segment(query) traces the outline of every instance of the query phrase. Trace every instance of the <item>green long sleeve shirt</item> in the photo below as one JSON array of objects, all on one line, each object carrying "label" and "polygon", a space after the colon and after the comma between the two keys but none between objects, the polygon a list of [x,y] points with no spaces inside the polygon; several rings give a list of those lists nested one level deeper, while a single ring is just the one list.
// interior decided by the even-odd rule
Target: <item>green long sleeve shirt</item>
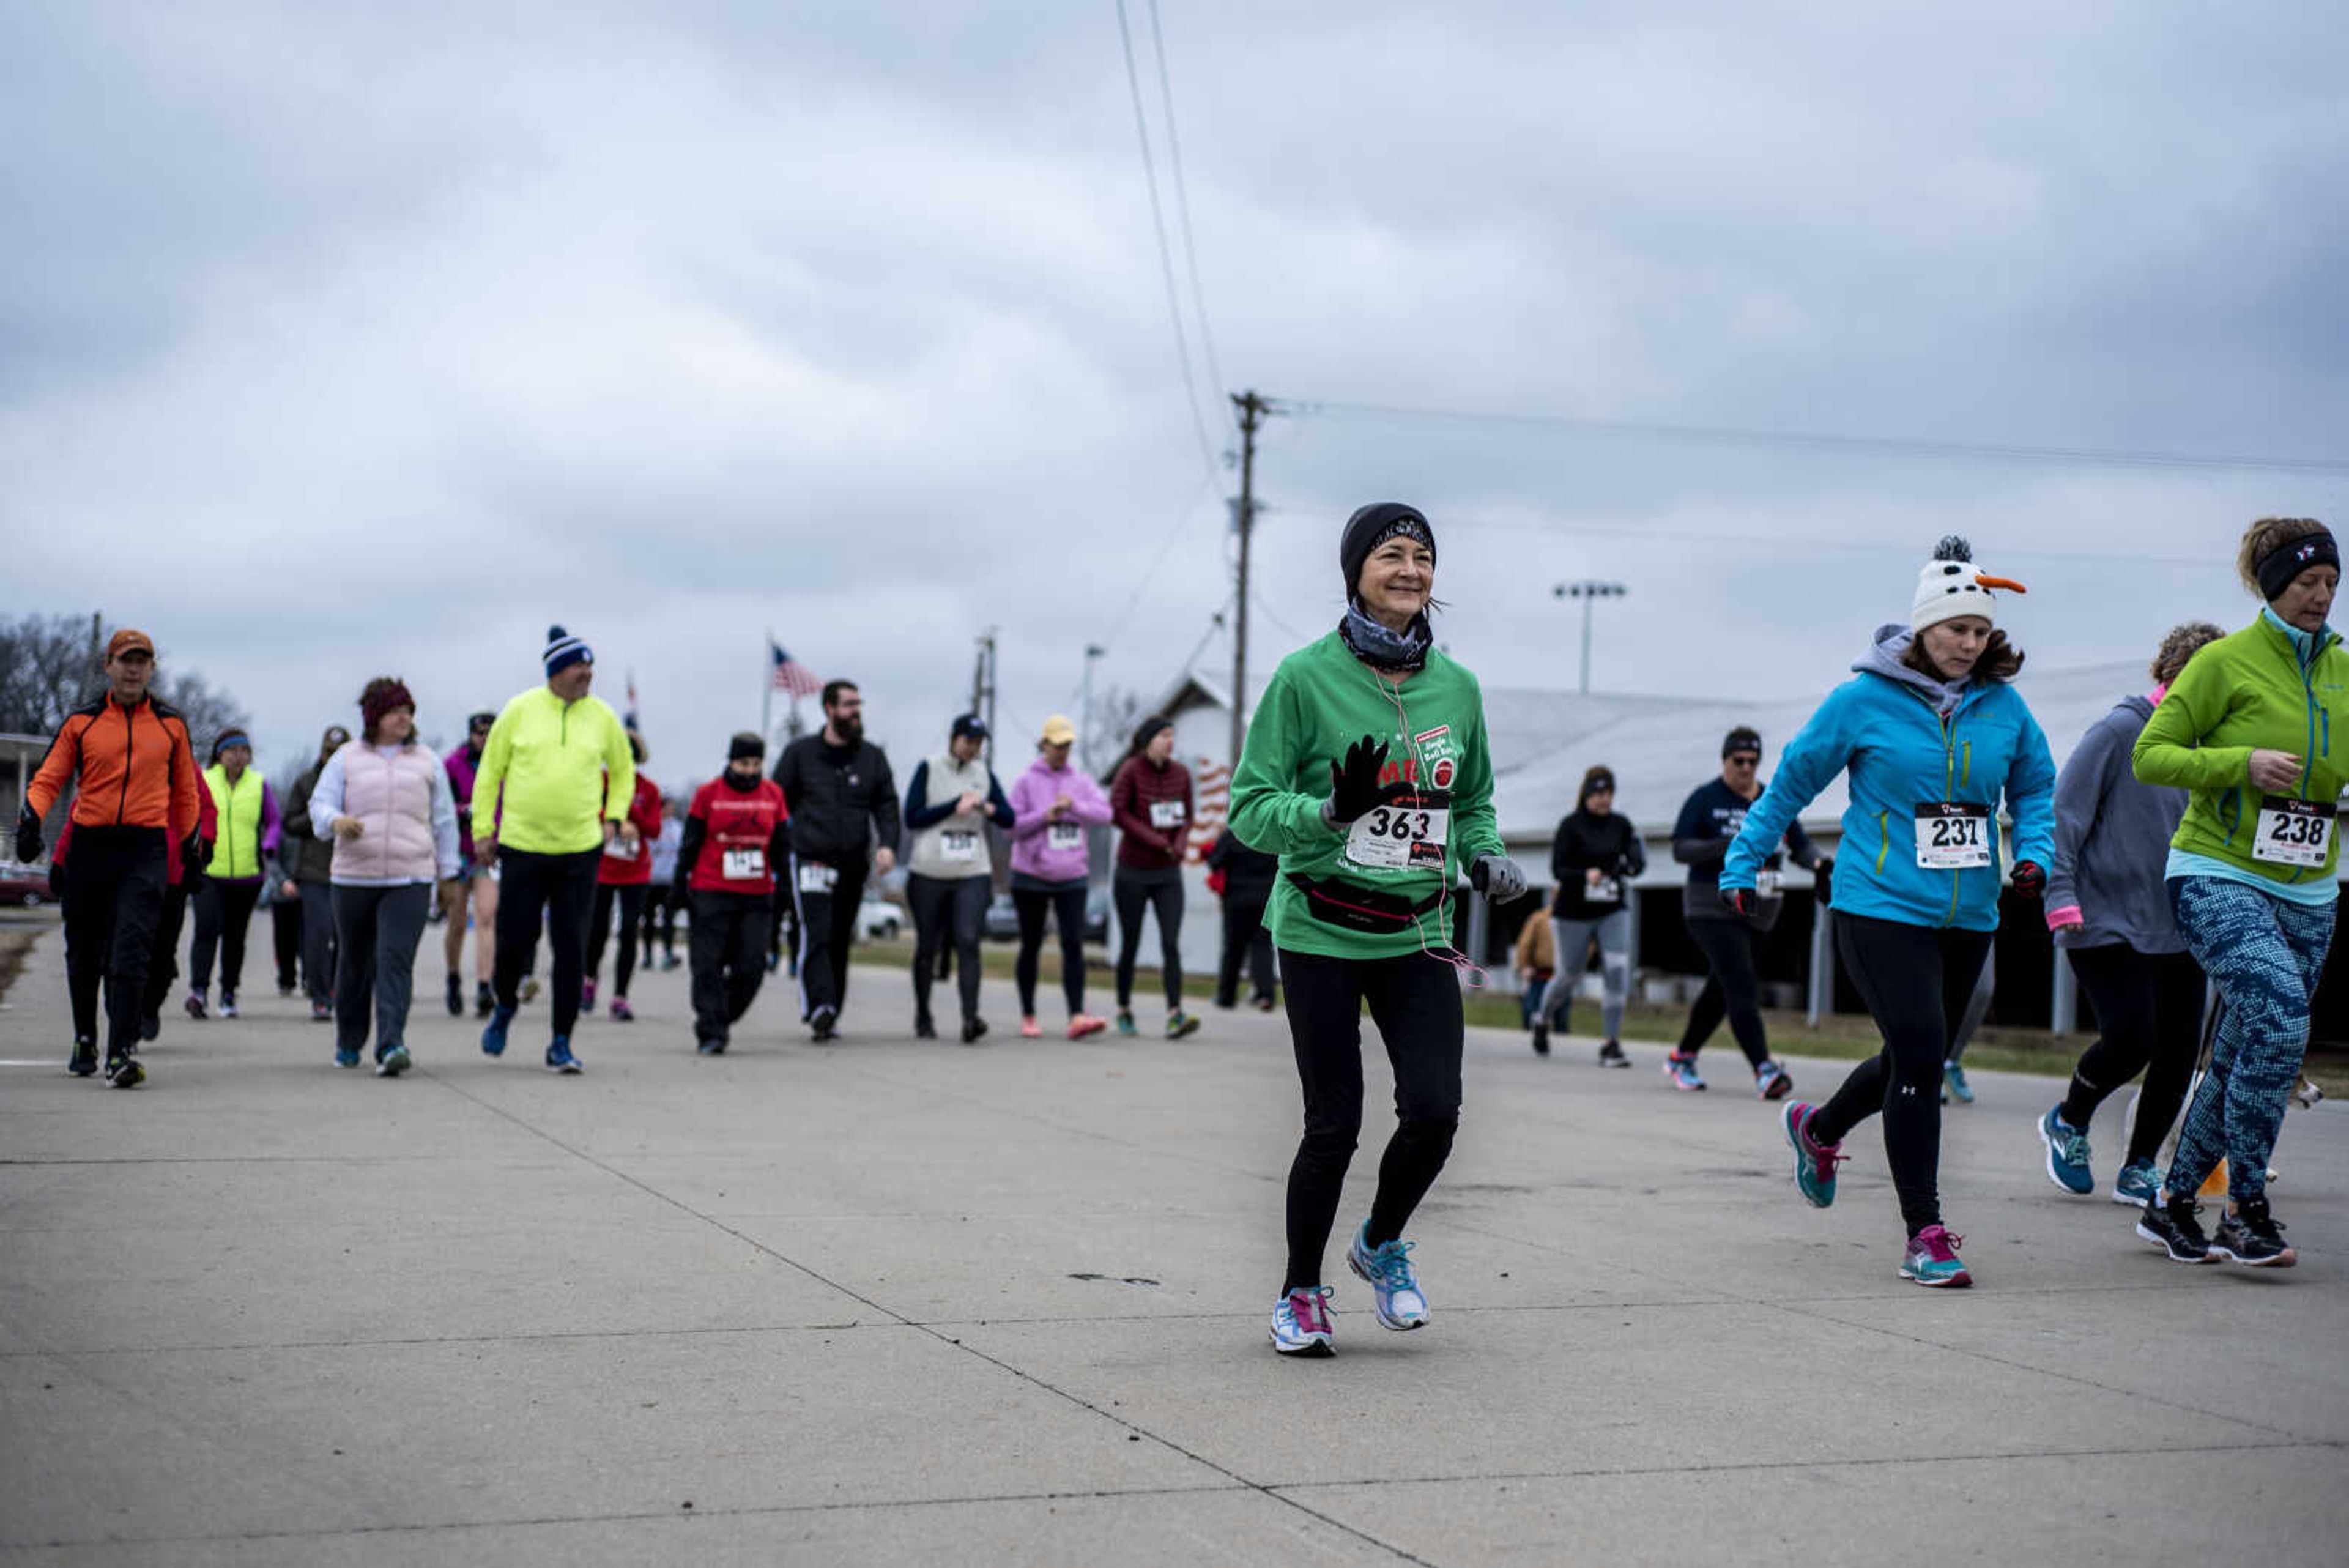
[{"label": "green long sleeve shirt", "polygon": [[[1268,917],[1276,944],[1284,950],[1343,958],[1382,958],[1448,946],[1460,872],[1481,855],[1504,853],[1492,803],[1493,778],[1480,688],[1473,674],[1438,650],[1430,650],[1425,667],[1394,687],[1353,655],[1334,630],[1282,660],[1251,721],[1231,789],[1230,827],[1240,840],[1281,860]],[[1383,781],[1416,785],[1420,793],[1409,805],[1381,808],[1346,828],[1332,829],[1320,814],[1331,786],[1330,764],[1365,733],[1391,743]],[[1329,887],[1339,898],[1350,888],[1418,902],[1445,894],[1431,911],[1391,932],[1354,929],[1319,917],[1292,875]]]},{"label": "green long sleeve shirt", "polygon": [[475,835],[493,830],[501,846],[531,853],[568,855],[603,846],[605,820],[625,820],[634,792],[634,759],[622,722],[609,704],[591,695],[567,704],[543,685],[515,696],[501,711],[481,751],[471,808]]}]

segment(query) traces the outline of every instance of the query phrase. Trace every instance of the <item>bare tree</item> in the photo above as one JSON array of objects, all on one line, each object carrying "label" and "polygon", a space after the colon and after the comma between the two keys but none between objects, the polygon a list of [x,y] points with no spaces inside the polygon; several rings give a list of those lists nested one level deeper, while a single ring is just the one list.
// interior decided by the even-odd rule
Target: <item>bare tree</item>
[{"label": "bare tree", "polygon": [[1094,698],[1088,732],[1080,737],[1080,768],[1106,781],[1122,761],[1132,734],[1148,712],[1145,698],[1140,692],[1120,686],[1110,686]]}]

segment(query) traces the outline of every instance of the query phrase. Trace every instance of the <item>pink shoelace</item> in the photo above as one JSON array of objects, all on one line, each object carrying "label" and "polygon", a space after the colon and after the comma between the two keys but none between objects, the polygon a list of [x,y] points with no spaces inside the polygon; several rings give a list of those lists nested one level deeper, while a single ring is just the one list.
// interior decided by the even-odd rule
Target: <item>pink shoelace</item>
[{"label": "pink shoelace", "polygon": [[1957,1250],[1963,1245],[1964,1238],[1950,1232],[1943,1227],[1937,1224],[1919,1232],[1915,1241],[1932,1261],[1939,1262],[1955,1262]]}]

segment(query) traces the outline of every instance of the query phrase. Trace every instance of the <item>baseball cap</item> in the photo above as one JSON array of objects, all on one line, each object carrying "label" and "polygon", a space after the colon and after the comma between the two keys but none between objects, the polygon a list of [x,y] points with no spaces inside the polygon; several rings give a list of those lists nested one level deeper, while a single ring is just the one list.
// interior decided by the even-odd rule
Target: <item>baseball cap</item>
[{"label": "baseball cap", "polygon": [[1041,739],[1045,744],[1070,744],[1075,742],[1077,735],[1073,724],[1065,715],[1054,714],[1048,717],[1043,725]]},{"label": "baseball cap", "polygon": [[148,635],[136,629],[123,628],[116,631],[109,639],[107,649],[107,658],[112,659],[133,649],[145,651],[151,659],[155,653],[154,646]]}]

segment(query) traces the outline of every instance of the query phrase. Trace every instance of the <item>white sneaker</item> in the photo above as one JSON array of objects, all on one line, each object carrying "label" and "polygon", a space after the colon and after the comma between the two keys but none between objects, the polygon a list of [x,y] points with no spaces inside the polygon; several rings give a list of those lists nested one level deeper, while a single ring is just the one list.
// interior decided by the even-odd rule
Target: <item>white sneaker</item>
[{"label": "white sneaker", "polygon": [[1327,1305],[1331,1291],[1328,1285],[1294,1289],[1280,1298],[1273,1310],[1269,1333],[1276,1350],[1283,1355],[1317,1357],[1334,1355],[1334,1338]]},{"label": "white sneaker", "polygon": [[1407,1257],[1413,1244],[1397,1239],[1372,1249],[1366,1247],[1367,1219],[1355,1233],[1347,1254],[1349,1269],[1373,1287],[1378,1321],[1389,1330],[1407,1331],[1423,1327],[1427,1322],[1430,1310]]}]

